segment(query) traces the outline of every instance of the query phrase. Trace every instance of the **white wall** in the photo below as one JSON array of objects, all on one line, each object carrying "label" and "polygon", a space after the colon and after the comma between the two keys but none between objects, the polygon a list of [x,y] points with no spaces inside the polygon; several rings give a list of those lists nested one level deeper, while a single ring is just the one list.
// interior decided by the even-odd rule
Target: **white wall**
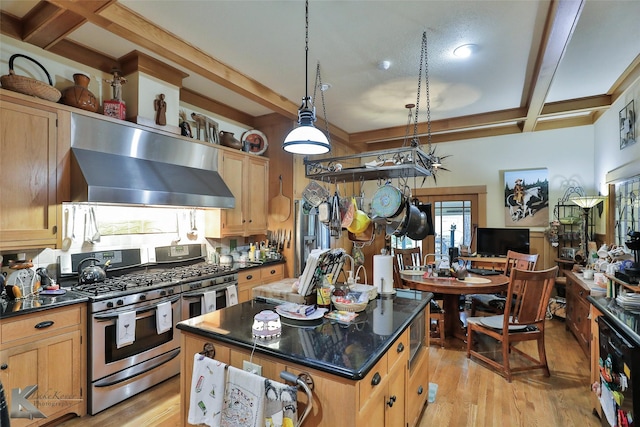
[{"label": "white wall", "polygon": [[[505,227],[503,193],[504,185],[503,172],[509,170],[516,170],[546,168],[548,172],[550,197],[549,204],[550,218],[553,214],[553,207],[569,186],[581,186],[588,192],[593,191],[593,177],[594,149],[593,126],[580,127],[449,142],[436,145],[436,153],[440,156],[451,155],[443,161],[443,166],[450,170],[437,172],[437,186],[446,187],[450,186],[487,185],[487,227]],[[433,180],[429,179],[428,186],[433,186]]]},{"label": "white wall", "polygon": [[[595,179],[594,184],[605,196],[608,192],[606,180],[606,174],[622,166],[640,162],[640,127],[637,118],[640,113],[640,78],[615,101],[611,108],[598,119],[594,126],[595,152],[594,173]],[[636,119],[635,127],[636,143],[620,149],[619,112],[632,100],[634,100]]]}]

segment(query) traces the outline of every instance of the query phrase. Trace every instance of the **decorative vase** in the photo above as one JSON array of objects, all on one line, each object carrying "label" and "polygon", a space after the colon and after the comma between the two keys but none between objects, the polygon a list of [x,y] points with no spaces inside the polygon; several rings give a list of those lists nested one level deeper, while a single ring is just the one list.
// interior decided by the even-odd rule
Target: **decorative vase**
[{"label": "decorative vase", "polygon": [[240,150],[242,149],[242,142],[237,139],[234,137],[234,133],[230,132],[222,131],[220,133],[220,141],[221,145]]},{"label": "decorative vase", "polygon": [[90,81],[89,77],[83,74],[74,74],[73,79],[75,84],[63,90],[62,93],[61,103],[97,113],[99,105],[95,96],[89,91],[88,86]]}]

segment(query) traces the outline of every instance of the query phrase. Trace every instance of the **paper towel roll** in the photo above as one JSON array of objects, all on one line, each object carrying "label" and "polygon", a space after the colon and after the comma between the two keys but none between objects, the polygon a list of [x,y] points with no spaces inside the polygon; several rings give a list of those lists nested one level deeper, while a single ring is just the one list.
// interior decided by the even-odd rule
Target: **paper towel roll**
[{"label": "paper towel roll", "polygon": [[379,294],[388,294],[393,293],[393,257],[390,255],[374,255],[373,264],[373,274],[374,284],[377,288]]}]

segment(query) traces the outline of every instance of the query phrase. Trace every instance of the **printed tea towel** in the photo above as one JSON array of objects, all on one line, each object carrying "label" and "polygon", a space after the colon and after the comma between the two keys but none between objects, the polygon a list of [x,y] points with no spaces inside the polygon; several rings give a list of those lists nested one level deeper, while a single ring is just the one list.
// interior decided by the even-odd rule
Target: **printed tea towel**
[{"label": "printed tea towel", "polygon": [[226,366],[224,363],[196,354],[194,360],[188,418],[189,424],[205,424],[211,427],[219,427],[224,399],[225,375],[225,370]]},{"label": "printed tea towel", "polygon": [[221,418],[221,427],[235,427],[239,426],[248,427],[264,427],[263,412],[265,388],[264,385],[264,377],[229,366],[228,371],[224,402]]}]

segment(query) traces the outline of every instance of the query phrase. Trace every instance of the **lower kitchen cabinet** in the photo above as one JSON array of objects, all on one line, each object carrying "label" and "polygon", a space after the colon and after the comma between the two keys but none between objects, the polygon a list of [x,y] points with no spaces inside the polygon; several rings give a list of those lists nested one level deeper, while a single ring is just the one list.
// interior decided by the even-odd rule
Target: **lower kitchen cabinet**
[{"label": "lower kitchen cabinet", "polygon": [[[233,366],[241,368],[244,361],[251,360],[262,367],[262,376],[281,382],[279,375],[284,369],[297,375],[307,373],[313,379],[313,409],[305,420],[304,425],[320,427],[346,426],[363,427],[386,426],[413,426],[417,424],[428,394],[428,348],[424,346],[413,361],[415,365],[409,369],[409,343],[410,331],[406,330],[394,343],[362,380],[356,381],[347,379],[318,370],[295,364],[264,354],[254,354],[249,350],[191,333],[182,330],[181,373],[181,418],[185,425],[190,425],[187,421],[193,365],[193,354],[201,352],[206,344],[213,344],[215,351],[215,359]],[[303,413],[307,402],[303,392],[298,392],[298,413],[300,417]]]},{"label": "lower kitchen cabinet", "polygon": [[43,311],[0,320],[0,340],[2,347],[0,354],[0,379],[4,387],[10,411],[19,409],[19,403],[14,400],[13,391],[20,389],[23,419],[13,416],[11,420],[11,427],[36,426],[47,424],[64,415],[72,413],[82,417],[86,412],[86,308],[83,303],[70,306],[50,309]]},{"label": "lower kitchen cabinet", "polygon": [[250,301],[253,297],[253,288],[257,286],[277,281],[283,279],[284,275],[284,263],[279,264],[269,265],[263,267],[246,270],[241,270],[238,275],[238,298],[239,302]]},{"label": "lower kitchen cabinet", "polygon": [[590,354],[591,330],[590,315],[590,304],[586,298],[590,295],[590,291],[587,285],[583,283],[581,279],[572,272],[566,272],[567,279],[566,292],[566,327],[573,333],[582,349],[588,357]]}]

